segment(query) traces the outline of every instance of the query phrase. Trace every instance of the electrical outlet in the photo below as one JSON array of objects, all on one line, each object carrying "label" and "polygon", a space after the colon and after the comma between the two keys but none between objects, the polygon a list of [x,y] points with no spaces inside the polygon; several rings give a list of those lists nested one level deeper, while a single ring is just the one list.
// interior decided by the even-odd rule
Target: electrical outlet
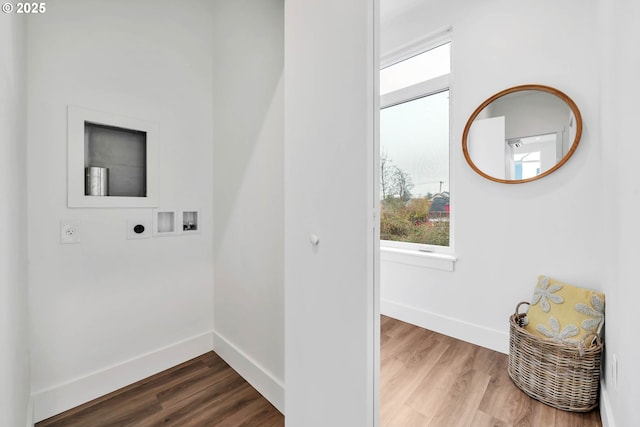
[{"label": "electrical outlet", "polygon": [[80,220],[62,220],[60,224],[60,243],[65,244],[80,243]]}]

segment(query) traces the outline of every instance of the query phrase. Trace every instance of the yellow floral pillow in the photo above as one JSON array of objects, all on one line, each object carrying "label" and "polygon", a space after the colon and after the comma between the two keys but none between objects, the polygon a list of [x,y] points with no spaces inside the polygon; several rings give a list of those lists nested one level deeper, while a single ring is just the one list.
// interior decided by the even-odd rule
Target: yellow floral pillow
[{"label": "yellow floral pillow", "polygon": [[576,345],[580,343],[587,344],[594,338],[594,334],[599,334],[604,323],[605,297],[603,293],[573,286],[541,275],[538,279],[527,315],[525,329],[530,333],[562,343]]}]

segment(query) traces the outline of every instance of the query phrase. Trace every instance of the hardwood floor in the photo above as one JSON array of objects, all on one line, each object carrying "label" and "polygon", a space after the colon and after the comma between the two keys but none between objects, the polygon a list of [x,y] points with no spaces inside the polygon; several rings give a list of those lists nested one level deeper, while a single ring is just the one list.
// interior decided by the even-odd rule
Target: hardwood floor
[{"label": "hardwood floor", "polygon": [[381,427],[580,427],[601,427],[600,417],[597,410],[587,413],[573,413],[557,410],[528,397],[513,384],[507,373],[507,355],[467,343],[387,317],[381,317]]},{"label": "hardwood floor", "polygon": [[255,426],[274,427],[282,427],[284,423],[284,416],[254,389],[215,353],[211,352],[206,354],[61,414],[37,423],[35,427],[113,427],[138,426],[142,427],[161,426],[200,427],[210,426],[223,427]]},{"label": "hardwood floor", "polygon": [[[560,411],[531,399],[513,385],[507,374],[507,356],[387,317],[381,316],[381,427],[601,427],[598,410],[585,414]],[[218,426],[223,427],[283,427],[285,417],[214,353],[210,352],[199,357],[39,423],[35,427],[179,426],[184,427]]]}]

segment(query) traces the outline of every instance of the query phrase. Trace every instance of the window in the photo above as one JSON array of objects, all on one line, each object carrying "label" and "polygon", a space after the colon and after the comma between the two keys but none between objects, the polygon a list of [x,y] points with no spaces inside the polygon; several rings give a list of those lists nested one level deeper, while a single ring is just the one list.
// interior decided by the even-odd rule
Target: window
[{"label": "window", "polygon": [[380,71],[380,94],[382,95],[426,81],[441,76],[446,75],[450,73],[450,42],[442,45],[419,54],[385,68]]},{"label": "window", "polygon": [[450,152],[449,97],[450,43],[448,42],[382,69],[380,73],[381,106],[380,119],[380,220],[380,236],[384,246],[404,247],[437,252],[447,252],[450,247]]},{"label": "window", "polygon": [[557,152],[558,147],[562,145],[557,143],[558,137],[558,133],[551,133],[547,134],[518,138],[507,139],[506,154],[506,178],[518,180],[534,178],[540,174],[543,170],[547,170],[554,166],[562,154]]}]

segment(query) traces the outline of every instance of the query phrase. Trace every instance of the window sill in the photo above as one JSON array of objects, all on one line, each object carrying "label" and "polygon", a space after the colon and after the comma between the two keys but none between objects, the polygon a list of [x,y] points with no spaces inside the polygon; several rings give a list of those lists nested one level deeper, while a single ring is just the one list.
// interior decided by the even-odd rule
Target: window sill
[{"label": "window sill", "polygon": [[382,262],[391,262],[439,270],[453,272],[455,263],[457,259],[455,255],[438,253],[423,252],[416,250],[412,250],[384,247],[380,247],[380,258]]}]

